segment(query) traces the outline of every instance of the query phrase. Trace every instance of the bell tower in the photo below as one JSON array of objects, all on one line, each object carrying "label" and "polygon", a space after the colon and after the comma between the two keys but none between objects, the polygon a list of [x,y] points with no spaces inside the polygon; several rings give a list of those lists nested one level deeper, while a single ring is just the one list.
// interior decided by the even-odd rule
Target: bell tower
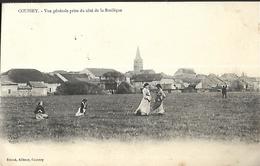
[{"label": "bell tower", "polygon": [[134,60],[134,72],[137,73],[141,71],[142,69],[143,71],[143,61],[140,55],[139,47],[137,47],[136,56]]}]

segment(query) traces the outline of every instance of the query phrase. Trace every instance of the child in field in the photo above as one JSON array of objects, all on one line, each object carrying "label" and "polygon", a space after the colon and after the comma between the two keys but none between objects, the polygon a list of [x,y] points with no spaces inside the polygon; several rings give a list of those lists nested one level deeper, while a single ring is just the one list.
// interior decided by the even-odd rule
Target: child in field
[{"label": "child in field", "polygon": [[43,101],[40,101],[37,105],[35,111],[34,111],[36,119],[38,120],[47,119],[48,117],[48,116],[45,112],[43,105]]},{"label": "child in field", "polygon": [[83,116],[85,114],[87,107],[87,99],[82,99],[80,109],[79,107],[77,114],[76,112],[75,116]]}]

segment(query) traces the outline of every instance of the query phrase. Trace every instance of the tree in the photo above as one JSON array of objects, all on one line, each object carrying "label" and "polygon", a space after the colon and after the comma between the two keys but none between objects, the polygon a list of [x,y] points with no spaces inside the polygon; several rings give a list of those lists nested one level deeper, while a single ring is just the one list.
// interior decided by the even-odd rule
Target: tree
[{"label": "tree", "polygon": [[57,89],[57,94],[62,95],[72,95],[89,94],[100,94],[102,93],[102,89],[96,85],[90,83],[82,82],[66,82],[60,85]]},{"label": "tree", "polygon": [[124,75],[122,73],[115,71],[111,72],[108,72],[103,74],[103,77],[105,77],[105,80],[103,80],[105,84],[105,89],[111,91],[112,93],[117,90],[118,82],[119,82],[124,79]]},{"label": "tree", "polygon": [[134,91],[134,90],[129,83],[125,82],[122,82],[118,87],[117,93],[120,94],[127,94],[135,92]]},{"label": "tree", "polygon": [[104,77],[109,80],[115,80],[119,79],[120,80],[124,78],[124,75],[122,73],[115,71],[111,71],[113,72],[108,72],[103,74],[103,78]]}]

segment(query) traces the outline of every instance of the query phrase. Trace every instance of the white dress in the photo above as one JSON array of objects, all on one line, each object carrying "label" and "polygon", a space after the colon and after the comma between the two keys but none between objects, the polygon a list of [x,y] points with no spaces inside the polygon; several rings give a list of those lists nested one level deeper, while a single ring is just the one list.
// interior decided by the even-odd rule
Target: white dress
[{"label": "white dress", "polygon": [[[78,108],[78,111],[76,112],[75,116],[82,116],[85,115],[86,109],[87,108],[87,103],[85,103],[83,102],[81,103],[81,107]],[[82,112],[81,109],[82,109]],[[83,107],[81,108],[81,107]]]},{"label": "white dress", "polygon": [[143,93],[143,97],[140,104],[137,109],[136,109],[134,113],[137,114],[144,115],[148,115],[150,112],[150,106],[151,96],[149,90],[147,88],[143,88],[142,93]]},{"label": "white dress", "polygon": [[81,112],[81,108],[79,107],[77,112],[76,112],[75,116],[83,116],[85,114],[86,110],[87,109],[83,109],[83,112]]}]

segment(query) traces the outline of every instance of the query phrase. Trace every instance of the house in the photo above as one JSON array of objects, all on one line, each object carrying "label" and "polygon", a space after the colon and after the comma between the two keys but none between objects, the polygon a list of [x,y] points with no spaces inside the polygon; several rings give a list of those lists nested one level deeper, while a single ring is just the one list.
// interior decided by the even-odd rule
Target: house
[{"label": "house", "polygon": [[18,89],[17,87],[18,92],[18,96],[24,97],[27,96],[32,96],[32,87],[31,87],[27,84],[18,84]]},{"label": "house", "polygon": [[162,79],[162,75],[160,74],[139,74],[132,76],[131,81],[131,82],[133,85],[136,91],[141,90],[139,89],[143,88],[144,83],[149,83],[154,89],[156,84],[160,83],[161,79]]},{"label": "house", "polygon": [[242,76],[239,78],[240,84],[242,84],[244,92],[245,91],[259,91],[260,89],[260,80],[257,80],[259,79],[252,77]]},{"label": "house", "polygon": [[201,81],[194,87],[200,91],[218,91],[222,89],[220,88],[224,85],[226,85],[226,83],[217,76],[214,74],[209,74],[208,76],[201,79]]},{"label": "house", "polygon": [[4,96],[18,96],[18,83],[16,83],[11,80],[10,79],[8,76],[9,75],[3,74],[1,76],[1,97]]},{"label": "house", "polygon": [[6,82],[1,82],[1,95],[0,95],[1,97],[6,96],[18,96],[18,92],[17,87],[18,89],[18,85],[17,83],[9,82],[10,83]]},{"label": "house", "polygon": [[182,80],[174,78],[173,76],[168,75],[164,73],[162,73],[161,72],[162,78],[159,83],[161,84],[164,90],[168,90],[170,93],[172,90],[176,90],[184,88],[184,86]]},{"label": "house", "polygon": [[1,75],[1,95],[2,97],[15,96],[17,97],[22,96],[20,97],[27,96],[31,96],[31,92],[32,88],[25,83],[16,83],[12,81],[10,81],[9,77],[8,79],[8,75]]},{"label": "house", "polygon": [[44,82],[34,81],[29,81],[28,85],[32,88],[31,91],[31,95],[34,96],[47,96],[47,94],[48,90],[46,84],[45,86]]},{"label": "house", "polygon": [[90,84],[91,83],[93,83],[97,85],[101,88],[105,90],[112,91],[112,92],[116,90],[118,86],[122,81],[126,81],[126,77],[124,75],[117,71],[113,69],[101,68],[87,68],[83,70],[79,72],[79,73],[88,75]]},{"label": "house", "polygon": [[59,79],[63,82],[84,82],[93,84],[98,86],[102,89],[110,91],[115,91],[120,83],[123,81],[125,81],[125,76],[119,72],[113,69],[95,68],[87,68],[79,72],[55,73]]},{"label": "house", "polygon": [[62,84],[60,83],[45,83],[45,85],[47,88],[47,93],[50,94],[56,94],[54,93],[58,90],[56,89]]},{"label": "house", "polygon": [[220,76],[221,81],[222,80],[226,83],[228,87],[230,87],[232,83],[233,82],[238,80],[240,78],[234,73],[226,73]]},{"label": "house", "polygon": [[47,85],[47,93],[50,94],[54,94],[57,90],[57,88],[61,85],[62,81],[57,75],[53,75],[46,73],[42,73],[43,81],[45,85],[46,87]]}]

